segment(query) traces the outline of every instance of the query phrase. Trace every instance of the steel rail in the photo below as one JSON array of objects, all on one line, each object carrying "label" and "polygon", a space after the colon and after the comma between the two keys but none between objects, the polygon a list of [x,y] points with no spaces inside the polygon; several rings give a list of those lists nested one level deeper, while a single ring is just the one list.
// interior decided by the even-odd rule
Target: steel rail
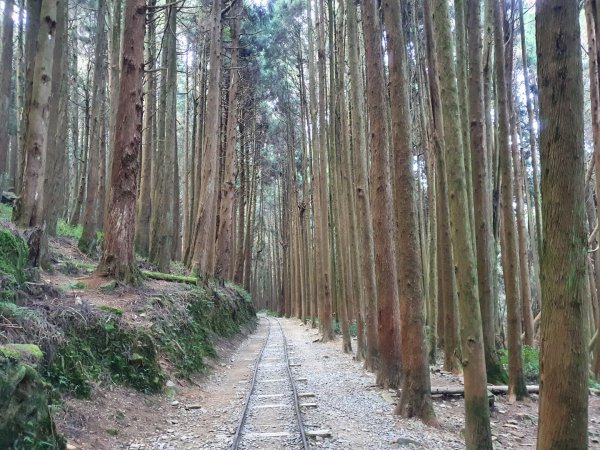
[{"label": "steel rail", "polygon": [[[248,413],[250,401],[256,386],[256,377],[263,355],[271,334],[271,320],[266,316],[269,326],[267,336],[259,354],[256,360],[254,371],[252,377],[250,389],[245,402],[244,407],[232,444],[230,448],[234,450],[238,449],[243,436],[242,431],[244,427]],[[289,359],[287,340],[282,327],[279,321],[275,320],[279,327],[283,340],[284,353],[287,371],[293,395],[294,407],[298,424],[299,431],[302,441],[303,450],[308,450],[309,448],[302,420],[298,396],[291,369]]]},{"label": "steel rail", "polygon": [[293,393],[294,403],[297,419],[303,446],[304,450],[308,450],[309,448],[302,420],[298,395],[290,365],[288,350],[287,338],[286,337],[280,322],[276,320],[281,332],[283,338],[284,344],[284,350],[286,362],[286,365]]}]

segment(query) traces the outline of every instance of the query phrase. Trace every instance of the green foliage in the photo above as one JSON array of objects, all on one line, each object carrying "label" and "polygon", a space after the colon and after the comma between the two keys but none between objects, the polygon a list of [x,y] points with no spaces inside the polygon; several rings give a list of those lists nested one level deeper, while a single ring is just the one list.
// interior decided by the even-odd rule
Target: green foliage
[{"label": "green foliage", "polygon": [[0,204],[0,219],[11,221],[12,217],[12,208],[10,205],[4,204]]},{"label": "green foliage", "polygon": [[65,236],[73,238],[78,240],[81,239],[83,229],[83,225],[73,225],[69,224],[60,218],[57,224],[57,236]]},{"label": "green foliage", "polygon": [[85,282],[80,280],[78,281],[72,282],[67,285],[67,288],[70,289],[74,289],[79,290],[86,289],[87,286]]},{"label": "green foliage", "polygon": [[[539,350],[531,346],[524,345],[522,349],[522,358],[524,375],[526,382],[536,382],[539,377]],[[507,349],[501,349],[499,352],[501,364],[506,367],[508,366],[508,353]]]},{"label": "green foliage", "polygon": [[[332,319],[332,328],[336,334],[340,335],[342,333],[341,329],[341,325],[339,321],[335,319]],[[350,334],[353,338],[357,336],[357,326],[356,321],[351,321],[349,324],[349,330]]]}]

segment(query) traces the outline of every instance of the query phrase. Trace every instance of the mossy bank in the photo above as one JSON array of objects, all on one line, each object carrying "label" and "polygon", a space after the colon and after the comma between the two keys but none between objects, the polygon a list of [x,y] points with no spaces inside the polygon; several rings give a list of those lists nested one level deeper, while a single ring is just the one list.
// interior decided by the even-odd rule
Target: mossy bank
[{"label": "mossy bank", "polygon": [[[207,358],[216,356],[212,341],[217,337],[228,337],[255,326],[255,312],[247,293],[234,284],[209,283],[202,286],[151,281],[136,289],[113,287],[85,290],[77,296],[47,286],[41,290],[37,285],[35,294],[15,295],[23,288],[27,294],[25,263],[27,248],[23,240],[11,231],[0,228],[0,273],[3,291],[0,300],[0,323],[4,324],[0,342],[0,380],[21,380],[0,385],[0,448],[39,448],[64,448],[64,440],[57,435],[50,415],[31,415],[32,410],[49,411],[49,405],[58,403],[66,395],[93,399],[94,385],[113,384],[128,386],[145,393],[157,393],[164,390],[167,380],[174,377],[185,378],[205,370]],[[7,247],[18,249],[17,260],[7,262],[8,257],[14,258],[15,253]],[[33,409],[30,399],[38,405]],[[20,428],[11,424],[19,422]]]}]

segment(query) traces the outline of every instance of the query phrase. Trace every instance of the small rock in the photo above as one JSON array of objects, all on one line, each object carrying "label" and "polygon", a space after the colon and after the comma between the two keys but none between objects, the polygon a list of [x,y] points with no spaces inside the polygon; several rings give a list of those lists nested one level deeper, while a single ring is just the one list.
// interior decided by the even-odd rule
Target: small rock
[{"label": "small rock", "polygon": [[418,441],[408,438],[403,437],[399,437],[392,440],[391,444],[396,444],[400,446],[413,445],[419,446],[419,448],[422,444]]},{"label": "small rock", "polygon": [[179,401],[172,401],[171,404],[171,406],[177,406],[179,405]]},{"label": "small rock", "polygon": [[201,409],[203,407],[199,404],[191,404],[186,406],[186,409],[191,410]]},{"label": "small rock", "polygon": [[172,380],[168,380],[166,383],[166,387],[168,388],[172,388],[176,387],[176,385]]}]

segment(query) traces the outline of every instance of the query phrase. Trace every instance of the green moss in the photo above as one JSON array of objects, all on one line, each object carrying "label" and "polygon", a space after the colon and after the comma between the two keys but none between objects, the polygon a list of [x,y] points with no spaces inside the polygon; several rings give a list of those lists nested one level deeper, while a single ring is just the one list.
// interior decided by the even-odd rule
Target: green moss
[{"label": "green moss", "polygon": [[43,353],[37,345],[31,344],[8,344],[0,346],[0,353],[7,357],[13,358],[18,360],[27,359],[40,360],[44,357]]},{"label": "green moss", "polygon": [[121,316],[123,314],[123,310],[117,307],[114,307],[106,305],[101,305],[97,307],[99,308],[98,309]]},{"label": "green moss", "polygon": [[145,319],[145,326],[129,325],[122,320],[123,310],[105,305],[86,311],[69,308],[39,313],[35,310],[0,302],[0,313],[29,331],[33,319],[27,318],[33,314],[36,320],[44,320],[40,328],[58,330],[60,336],[49,344],[43,343],[43,349],[50,349],[41,374],[60,391],[66,391],[83,398],[90,396],[93,383],[102,380],[109,380],[114,383],[129,386],[144,392],[157,392],[162,391],[166,375],[160,365],[166,363],[176,376],[187,376],[205,370],[205,358],[216,355],[210,339],[213,334],[228,336],[239,331],[242,324],[251,323],[255,315],[252,304],[246,300],[238,290],[230,287],[219,287],[209,290],[204,287],[194,286],[180,289],[167,295],[156,295],[146,298],[146,304],[136,306],[135,312]]},{"label": "green moss", "polygon": [[132,329],[126,328],[109,316],[84,328],[77,328],[67,331],[64,343],[55,355],[44,376],[62,390],[67,390],[79,397],[89,397],[91,390],[91,383],[104,375],[108,376],[113,382],[131,386],[143,392],[156,392],[160,390],[164,379],[164,375],[158,363],[157,350],[152,337],[147,330],[138,328]]},{"label": "green moss", "polygon": [[196,277],[187,276],[171,274],[167,274],[158,272],[146,271],[140,271],[145,277],[153,279],[178,282],[196,285],[198,281]]},{"label": "green moss", "polygon": [[110,292],[114,291],[119,285],[117,281],[115,280],[111,280],[99,286],[100,290],[107,293]]},{"label": "green moss", "polygon": [[48,386],[42,379],[37,371],[28,365],[20,363],[12,359],[0,356],[0,448],[20,450],[63,449],[67,446],[64,438],[58,434],[49,412],[49,401]]},{"label": "green moss", "polygon": [[14,299],[15,289],[26,280],[24,271],[28,254],[28,248],[26,242],[19,236],[14,234],[11,230],[4,228],[0,228],[0,299],[10,300]]}]

